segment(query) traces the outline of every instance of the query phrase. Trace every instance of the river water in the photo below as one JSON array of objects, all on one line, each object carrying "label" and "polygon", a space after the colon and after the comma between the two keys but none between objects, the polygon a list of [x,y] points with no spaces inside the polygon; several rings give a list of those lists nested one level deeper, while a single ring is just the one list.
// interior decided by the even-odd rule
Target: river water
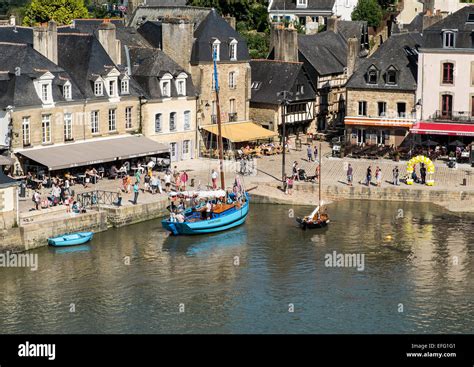
[{"label": "river water", "polygon": [[[65,249],[43,248],[30,252],[38,255],[38,271],[22,268],[0,268],[0,332],[5,333],[474,333],[474,225],[471,217],[448,214],[430,204],[354,201],[334,203],[329,208],[332,222],[327,229],[303,231],[296,226],[293,215],[304,214],[312,208],[292,208],[285,206],[253,205],[246,225],[220,234],[192,237],[169,237],[157,220],[97,234],[90,245]],[[359,268],[340,263],[327,266],[327,255],[335,255],[359,254]]]}]

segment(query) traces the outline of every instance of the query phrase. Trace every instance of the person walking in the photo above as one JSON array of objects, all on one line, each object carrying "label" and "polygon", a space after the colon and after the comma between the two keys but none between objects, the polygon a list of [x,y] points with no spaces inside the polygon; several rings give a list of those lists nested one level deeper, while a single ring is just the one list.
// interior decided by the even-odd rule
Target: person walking
[{"label": "person walking", "polygon": [[168,193],[170,191],[171,185],[171,173],[168,171],[167,171],[164,176],[165,187],[165,191]]},{"label": "person walking", "polygon": [[314,160],[317,161],[318,161],[318,149],[316,145],[314,148]]},{"label": "person walking", "polygon": [[312,151],[312,149],[311,145],[308,144],[307,149],[307,153],[308,161],[312,162],[313,160]]},{"label": "person walking", "polygon": [[397,165],[393,170],[392,173],[393,171],[393,185],[399,186],[399,170]]},{"label": "person walking", "polygon": [[366,174],[366,184],[369,188],[371,184],[372,175],[372,171],[371,166],[368,166]]},{"label": "person walking", "polygon": [[377,187],[381,187],[382,181],[382,173],[380,168],[378,167],[377,166],[376,173],[376,181]]},{"label": "person walking", "polygon": [[352,184],[353,180],[353,169],[351,165],[352,164],[348,164],[347,175],[347,181],[349,186],[350,186],[354,185]]},{"label": "person walking", "polygon": [[138,200],[139,192],[139,183],[138,181],[136,182],[135,183],[133,187],[134,196],[133,205],[136,205]]},{"label": "person walking", "polygon": [[151,191],[150,186],[151,178],[148,173],[149,172],[147,172],[144,178],[144,187],[143,192],[146,192]]},{"label": "person walking", "polygon": [[287,186],[288,190],[287,190],[289,195],[292,195],[293,191],[293,187],[294,183],[293,177],[289,177],[287,180]]},{"label": "person walking", "polygon": [[184,192],[186,190],[186,186],[187,182],[189,179],[189,177],[186,171],[183,171],[181,175],[181,181],[183,188]]},{"label": "person walking", "polygon": [[217,172],[213,169],[212,168],[211,179],[212,183],[212,187],[215,191],[217,188],[217,180],[218,176]]},{"label": "person walking", "polygon": [[39,210],[41,202],[41,196],[39,190],[36,190],[33,195],[33,200],[35,205],[35,209],[38,210]]}]

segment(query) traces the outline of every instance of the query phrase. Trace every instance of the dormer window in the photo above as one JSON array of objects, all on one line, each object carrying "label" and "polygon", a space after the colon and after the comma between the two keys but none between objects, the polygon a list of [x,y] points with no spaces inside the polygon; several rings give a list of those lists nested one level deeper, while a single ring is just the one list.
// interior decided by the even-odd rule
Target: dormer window
[{"label": "dormer window", "polygon": [[307,0],[297,0],[297,8],[307,8]]},{"label": "dormer window", "polygon": [[375,66],[371,66],[368,70],[367,75],[367,83],[370,84],[377,84],[378,75],[378,71]]},{"label": "dormer window", "polygon": [[395,68],[394,67],[390,67],[387,71],[386,74],[385,79],[386,77],[386,84],[390,85],[394,85],[397,84],[397,72]]},{"label": "dormer window", "polygon": [[170,95],[170,83],[168,81],[164,81],[162,85],[162,93],[164,97],[169,97]]},{"label": "dormer window", "polygon": [[110,80],[109,83],[109,96],[111,97],[116,96],[116,81],[114,80]]},{"label": "dormer window", "polygon": [[129,80],[127,79],[122,79],[121,82],[121,94],[129,94]]},{"label": "dormer window", "polygon": [[178,96],[186,96],[186,80],[188,76],[186,73],[180,73],[176,78],[176,88]]},{"label": "dormer window", "polygon": [[72,99],[71,84],[68,82],[63,85],[63,95],[66,100],[70,100]]},{"label": "dormer window", "polygon": [[212,45],[212,56],[213,60],[220,61],[220,41],[217,39],[215,39]]},{"label": "dormer window", "polygon": [[46,84],[42,84],[41,87],[41,98],[44,103],[48,101],[49,99],[49,86]]},{"label": "dormer window", "polygon": [[237,59],[237,44],[238,44],[237,40],[233,39],[232,40],[229,45],[229,57],[231,61],[236,61]]},{"label": "dormer window", "polygon": [[443,47],[446,48],[454,48],[455,46],[455,32],[453,31],[444,31],[443,34]]},{"label": "dormer window", "polygon": [[94,92],[95,96],[102,96],[103,94],[103,85],[102,81],[95,81],[94,86]]}]

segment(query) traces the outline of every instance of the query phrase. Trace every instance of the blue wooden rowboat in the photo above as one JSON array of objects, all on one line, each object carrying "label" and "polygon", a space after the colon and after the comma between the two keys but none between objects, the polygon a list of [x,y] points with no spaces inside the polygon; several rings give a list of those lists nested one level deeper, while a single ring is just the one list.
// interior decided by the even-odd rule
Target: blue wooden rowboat
[{"label": "blue wooden rowboat", "polygon": [[93,232],[80,232],[47,239],[49,245],[58,247],[65,246],[70,246],[81,245],[90,241],[93,237]]}]

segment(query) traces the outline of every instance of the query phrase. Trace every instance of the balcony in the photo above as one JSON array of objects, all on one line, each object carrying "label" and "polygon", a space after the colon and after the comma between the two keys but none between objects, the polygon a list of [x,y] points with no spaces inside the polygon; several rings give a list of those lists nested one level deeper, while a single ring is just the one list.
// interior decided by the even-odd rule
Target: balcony
[{"label": "balcony", "polygon": [[469,123],[474,123],[474,118],[469,111],[443,111],[437,110],[430,118],[431,120],[436,121],[456,122]]},{"label": "balcony", "polygon": [[235,113],[230,113],[228,114],[229,122],[237,122],[238,118],[237,120],[237,113],[233,112]]}]

